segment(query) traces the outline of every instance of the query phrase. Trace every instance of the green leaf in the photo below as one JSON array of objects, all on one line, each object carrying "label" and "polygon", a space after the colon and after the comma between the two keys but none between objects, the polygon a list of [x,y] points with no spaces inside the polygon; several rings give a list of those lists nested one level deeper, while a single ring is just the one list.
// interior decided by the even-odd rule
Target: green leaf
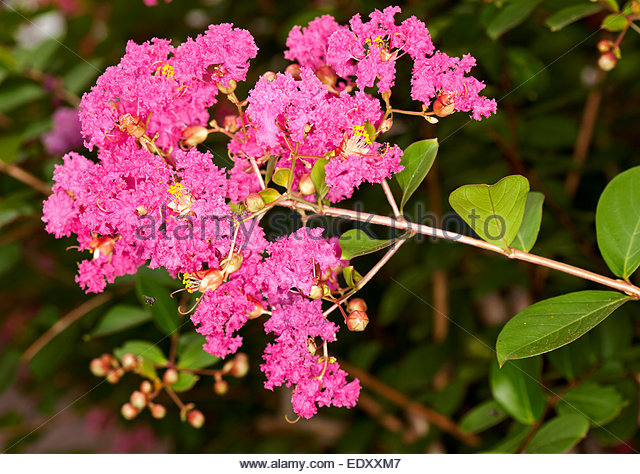
[{"label": "green leaf", "polygon": [[401,163],[404,167],[403,171],[394,175],[403,192],[400,207],[402,209],[423,181],[435,161],[439,145],[437,139],[429,139],[413,143],[406,148],[401,159]]},{"label": "green leaf", "polygon": [[0,161],[4,162],[5,164],[9,164],[15,161],[21,146],[23,139],[22,135],[17,134],[13,134],[0,137]]},{"label": "green leaf", "polygon": [[616,389],[625,399],[625,404],[620,415],[603,427],[594,428],[592,432],[599,442],[607,446],[620,444],[620,440],[628,440],[633,438],[638,429],[638,387],[635,381],[628,378],[622,378],[613,383]]},{"label": "green leaf", "polygon": [[367,235],[365,231],[358,229],[352,229],[342,234],[339,240],[339,244],[342,250],[342,254],[341,259],[349,260],[355,257],[375,252],[388,247],[394,243],[394,239],[373,239]]},{"label": "green leaf", "polygon": [[146,358],[142,357],[139,361],[138,367],[136,368],[135,372],[145,378],[153,380],[158,379],[158,375],[152,362]]},{"label": "green leaf", "polygon": [[546,396],[538,379],[542,364],[540,358],[517,361],[510,361],[500,368],[496,362],[491,363],[490,384],[493,397],[504,409],[508,413],[519,422],[531,425],[541,418],[546,404]]},{"label": "green leaf", "polygon": [[116,333],[139,325],[149,320],[151,316],[149,312],[137,306],[129,305],[116,305],[105,314],[91,334],[92,337],[99,337]]},{"label": "green leaf", "polygon": [[509,320],[498,336],[496,347],[498,360],[501,365],[508,360],[530,357],[554,350],[575,340],[600,323],[616,309],[629,300],[628,296],[617,292],[594,290],[570,293],[538,302],[522,311]]},{"label": "green leaf", "polygon": [[460,423],[460,429],[467,433],[479,433],[497,424],[506,419],[508,415],[500,405],[499,403],[494,400],[490,400],[476,407],[464,416]]},{"label": "green leaf", "polygon": [[25,188],[5,196],[0,201],[0,229],[19,217],[34,213],[33,199],[34,191],[30,188]]},{"label": "green leaf", "polygon": [[265,184],[268,185],[272,178],[277,160],[277,156],[270,156],[267,162],[267,165],[265,175]]},{"label": "green leaf", "polygon": [[281,186],[286,188],[288,186],[288,182],[290,173],[290,169],[284,168],[279,168],[275,170],[275,171],[272,177],[272,181],[277,184]]},{"label": "green leaf", "polygon": [[593,3],[599,2],[603,2],[607,4],[612,11],[618,12],[620,9],[619,4],[617,0],[589,0]]},{"label": "green leaf", "polygon": [[451,193],[449,200],[452,207],[471,227],[480,237],[486,241],[501,247],[506,250],[516,236],[523,220],[529,187],[527,179],[519,175],[512,175],[504,178],[493,185],[480,184],[462,186]]},{"label": "green leaf", "polygon": [[589,423],[583,416],[572,414],[568,415],[562,415],[555,418],[546,423],[537,431],[525,449],[525,453],[530,454],[548,454],[563,453],[569,450],[583,438],[585,437],[589,429]]},{"label": "green leaf", "polygon": [[27,83],[18,86],[6,89],[0,93],[0,112],[5,114],[21,106],[37,100],[45,95],[43,88],[41,86],[31,83]]},{"label": "green leaf", "polygon": [[[137,278],[137,292],[139,300],[151,314],[153,320],[160,329],[166,334],[173,334],[178,328],[178,320],[179,320],[176,302],[169,296],[169,291],[153,277],[145,274],[139,274]],[[145,296],[157,299],[152,306],[147,305]]]},{"label": "green leaf", "polygon": [[560,415],[567,414],[578,414],[584,416],[594,425],[602,425],[611,421],[619,415],[622,409],[626,405],[625,401],[618,391],[613,386],[603,386],[593,383],[585,382],[580,385],[566,392],[557,406],[557,410]]},{"label": "green leaf", "polygon": [[558,31],[576,21],[599,12],[604,8],[598,4],[592,4],[582,3],[564,8],[551,15],[545,22],[548,27],[553,31]]},{"label": "green leaf", "polygon": [[515,239],[512,244],[513,248],[529,252],[536,242],[542,219],[542,208],[544,200],[544,194],[537,192],[529,192],[526,199],[524,215],[522,222]]},{"label": "green leaf", "polygon": [[325,167],[329,160],[323,158],[317,160],[313,166],[310,175],[312,181],[316,190],[319,199],[323,199],[329,191],[329,188],[325,180],[326,175],[325,172]]},{"label": "green leaf", "polygon": [[86,89],[101,73],[100,68],[103,62],[94,60],[80,62],[72,68],[69,71],[64,77],[64,85],[66,90],[74,94],[79,94],[85,91]]},{"label": "green leaf", "polygon": [[638,183],[640,179],[640,166],[630,169],[618,175],[607,185],[598,202],[596,213],[596,229],[598,245],[605,261],[613,273],[617,276],[626,279],[640,266],[640,187]]},{"label": "green leaf", "polygon": [[494,40],[521,23],[528,17],[541,0],[518,0],[507,4],[487,25],[487,33],[490,38]]},{"label": "green leaf", "polygon": [[22,256],[22,248],[17,242],[13,242],[0,247],[0,275],[3,275],[9,271],[21,260]]},{"label": "green leaf", "polygon": [[356,288],[358,282],[362,279],[362,275],[352,266],[348,266],[343,269],[343,274],[345,281],[350,288]]},{"label": "green leaf", "polygon": [[187,333],[179,338],[177,350],[178,360],[176,365],[180,368],[197,369],[208,367],[218,362],[219,358],[210,354],[202,348],[206,341],[205,337],[199,334],[193,333]]},{"label": "green leaf", "polygon": [[265,204],[269,204],[274,201],[278,199],[281,195],[278,191],[272,188],[267,188],[265,189],[260,191],[259,193],[265,202]]},{"label": "green leaf", "polygon": [[167,359],[158,347],[150,342],[141,340],[132,340],[127,342],[122,346],[114,350],[114,354],[117,358],[121,358],[125,354],[130,353],[148,360],[154,364],[159,365],[163,365],[168,363]]},{"label": "green leaf", "polygon": [[194,374],[186,372],[179,372],[178,381],[170,387],[174,392],[182,392],[190,390],[196,383],[200,378]]},{"label": "green leaf", "polygon": [[602,21],[601,27],[611,32],[617,32],[622,30],[626,27],[627,23],[627,19],[623,14],[619,13],[608,14]]},{"label": "green leaf", "polygon": [[525,424],[515,423],[510,429],[506,437],[492,448],[484,453],[487,454],[491,453],[498,454],[512,454],[517,453],[526,439],[531,429],[531,427]]}]

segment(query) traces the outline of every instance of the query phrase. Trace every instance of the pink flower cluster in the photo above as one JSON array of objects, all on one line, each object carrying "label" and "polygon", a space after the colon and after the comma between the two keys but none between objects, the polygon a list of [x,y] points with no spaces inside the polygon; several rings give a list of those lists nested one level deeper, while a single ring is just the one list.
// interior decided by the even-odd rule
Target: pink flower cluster
[{"label": "pink flower cluster", "polygon": [[[266,194],[256,196],[273,175],[286,174],[285,190],[265,190],[281,199],[336,202],[350,197],[363,182],[379,183],[402,170],[402,150],[379,137],[391,127],[393,112],[388,103],[396,72],[396,61],[406,53],[414,62],[411,96],[427,105],[435,98],[434,107],[468,111],[476,120],[495,111],[495,102],[478,95],[484,84],[466,75],[476,62],[469,55],[456,59],[435,51],[425,25],[413,16],[396,26],[397,6],[371,13],[368,23],[355,16],[348,26],[339,26],[331,16],[321,16],[304,28],[295,27],[288,37],[286,58],[297,61],[283,73],[266,72],[242,101],[235,94],[236,83],[246,78],[249,60],[258,54],[252,35],[229,24],[213,25],[203,34],[176,47],[167,40],[157,38],[139,45],[130,41],[119,65],[108,68],[89,93],[83,95],[79,115],[86,148],[98,147],[96,163],[74,152],[66,154],[54,174],[53,193],[43,205],[45,229],[57,237],[76,236],[78,251],[91,251],[90,258],[81,262],[76,280],[87,292],[100,292],[119,276],[135,273],[142,266],[165,269],[174,277],[181,276],[185,291],[199,294],[191,318],[198,332],[206,336],[205,350],[222,358],[237,351],[242,343],[242,328],[269,314],[263,328],[276,339],[266,347],[261,368],[266,377],[265,387],[291,386],[294,411],[306,419],[316,413],[318,406],[354,407],[361,387],[357,380],[350,381],[326,346],[337,338],[338,326],[324,315],[321,297],[334,301],[346,292],[338,278],[345,266],[337,240],[322,237],[322,229],[303,228],[274,242],[268,242],[258,221],[267,208],[254,207]],[[212,153],[197,150],[211,132],[229,136],[228,153],[234,164],[228,169],[215,166]],[[210,121],[209,108],[218,102],[220,92],[238,113]],[[375,85],[382,95],[386,109],[364,89]]]}]

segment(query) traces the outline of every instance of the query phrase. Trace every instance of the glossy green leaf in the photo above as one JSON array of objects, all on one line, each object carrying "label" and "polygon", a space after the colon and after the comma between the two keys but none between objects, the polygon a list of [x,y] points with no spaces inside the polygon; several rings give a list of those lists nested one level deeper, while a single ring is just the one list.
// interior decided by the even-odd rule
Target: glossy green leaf
[{"label": "glossy green leaf", "polygon": [[557,349],[573,341],[578,338],[601,322],[615,310],[631,298],[616,292],[595,290],[571,293],[541,301],[527,308],[508,321],[500,333],[496,342],[497,357],[500,364],[508,360],[527,358]]},{"label": "glossy green leaf", "polygon": [[284,168],[279,168],[274,171],[272,178],[272,181],[277,184],[281,186],[286,188],[288,186],[288,182],[290,173],[290,169]]},{"label": "glossy green leaf", "polygon": [[585,437],[589,429],[589,422],[582,416],[573,414],[559,416],[546,423],[539,429],[525,448],[525,453],[530,454],[550,454],[563,453],[567,451]]},{"label": "glossy green leaf", "polygon": [[[137,278],[137,292],[140,303],[150,312],[153,320],[160,329],[166,334],[172,334],[177,330],[178,326],[179,316],[177,302],[170,297],[170,291],[150,275],[139,274]],[[155,302],[151,306],[147,305],[145,297],[156,298]]]},{"label": "glossy green leaf", "polygon": [[640,265],[640,187],[638,183],[640,179],[640,166],[630,169],[618,175],[607,185],[598,202],[596,213],[596,228],[598,245],[605,261],[615,275],[622,278],[628,278]]},{"label": "glossy green leaf", "polygon": [[310,175],[312,181],[316,190],[319,199],[323,199],[325,197],[329,190],[328,186],[325,180],[326,175],[325,172],[325,167],[329,160],[327,159],[318,159],[312,168]]},{"label": "glossy green leaf", "polygon": [[362,279],[362,275],[352,266],[348,266],[343,269],[343,274],[345,281],[349,287],[354,288],[356,287],[358,282]]},{"label": "glossy green leaf", "polygon": [[494,400],[490,400],[477,406],[464,416],[460,423],[460,429],[467,433],[479,433],[499,423],[508,417],[506,412],[499,403]]},{"label": "glossy green leaf", "polygon": [[132,340],[127,342],[122,346],[114,350],[114,355],[120,359],[124,354],[131,353],[137,356],[142,357],[157,365],[165,365],[168,361],[164,355],[160,348],[150,342],[141,340]]},{"label": "glossy green leaf", "polygon": [[581,19],[599,12],[604,8],[599,4],[594,4],[583,3],[564,8],[556,12],[548,18],[545,23],[553,31],[558,31],[570,24]]},{"label": "glossy green leaf", "polygon": [[623,30],[627,24],[627,20],[625,16],[620,13],[614,13],[606,16],[603,20],[601,26],[604,29],[613,32],[617,32]]},{"label": "glossy green leaf", "polygon": [[596,2],[602,3],[606,3],[609,7],[612,10],[617,12],[621,10],[620,9],[619,4],[617,0],[589,0],[593,3],[598,3]]},{"label": "glossy green leaf", "polygon": [[495,40],[503,34],[523,22],[531,13],[541,0],[519,0],[508,3],[487,25],[487,33],[490,38]]},{"label": "glossy green leaf", "polygon": [[513,425],[504,439],[484,453],[487,454],[513,454],[518,453],[522,445],[531,431],[531,427],[525,424],[515,423]]},{"label": "glossy green leaf", "polygon": [[278,158],[277,156],[270,156],[267,162],[267,165],[265,173],[265,184],[268,185],[272,178]]},{"label": "glossy green leaf", "polygon": [[157,379],[158,377],[157,373],[153,364],[151,361],[143,357],[140,357],[138,366],[134,372],[145,378],[153,380]]},{"label": "glossy green leaf", "polygon": [[108,311],[100,321],[91,334],[92,337],[99,337],[116,333],[139,325],[151,319],[151,314],[138,306],[128,305],[116,305]]},{"label": "glossy green leaf", "polygon": [[200,378],[196,375],[191,373],[183,372],[179,372],[178,381],[170,387],[174,392],[183,392],[191,389],[196,383]]},{"label": "glossy green leaf", "polygon": [[19,107],[34,101],[44,96],[45,93],[42,87],[36,84],[30,83],[23,83],[25,84],[10,88],[5,88],[5,90],[0,93],[0,113],[7,113]]},{"label": "glossy green leaf", "polygon": [[267,188],[259,192],[260,196],[264,199],[265,204],[269,204],[273,202],[278,199],[281,195],[278,191],[272,188]]},{"label": "glossy green leaf", "polygon": [[64,85],[66,90],[74,94],[80,94],[88,89],[93,81],[102,73],[101,69],[102,61],[92,60],[79,62],[75,66],[70,69],[64,77]]},{"label": "glossy green leaf", "polygon": [[390,239],[372,239],[365,231],[358,229],[352,229],[342,234],[339,240],[339,244],[342,250],[342,259],[350,260],[355,257],[375,252],[388,247],[394,243],[394,240]]},{"label": "glossy green leaf", "polygon": [[437,139],[429,139],[413,143],[406,148],[401,159],[401,163],[404,167],[403,171],[395,175],[396,179],[400,186],[403,192],[400,206],[401,210],[420,185],[430,170],[435,160],[438,149],[438,143]]},{"label": "glossy green leaf", "polygon": [[494,185],[479,184],[462,186],[451,193],[449,200],[451,206],[471,227],[480,237],[486,241],[501,247],[506,250],[518,233],[523,220],[529,187],[527,179],[519,175],[512,175],[502,179]]},{"label": "glossy green leaf", "polygon": [[178,356],[176,365],[180,368],[197,369],[208,367],[218,362],[219,358],[210,354],[203,349],[203,345],[207,343],[204,336],[196,333],[188,333],[181,336],[178,342],[177,353]]},{"label": "glossy green leaf", "polygon": [[537,239],[541,224],[542,218],[542,208],[544,200],[544,194],[537,192],[529,192],[526,199],[524,214],[522,223],[514,240],[510,247],[528,252],[532,249]]},{"label": "glossy green leaf", "polygon": [[541,358],[511,361],[500,368],[496,362],[492,362],[490,377],[490,386],[493,397],[504,409],[508,413],[519,422],[531,425],[539,420],[543,413],[546,405],[546,397],[539,379],[541,367]]},{"label": "glossy green leaf", "polygon": [[592,432],[599,442],[607,446],[613,446],[620,445],[620,440],[628,440],[633,438],[638,429],[638,417],[639,413],[638,392],[638,387],[635,381],[628,378],[620,378],[612,384],[620,395],[622,395],[625,401],[625,405],[620,414],[612,421],[608,423],[603,427],[594,427]]},{"label": "glossy green leaf", "polygon": [[593,383],[585,382],[569,390],[562,397],[556,408],[559,414],[578,414],[584,416],[594,425],[602,425],[608,423],[618,416],[626,404],[624,399],[618,391],[612,386],[604,386]]}]

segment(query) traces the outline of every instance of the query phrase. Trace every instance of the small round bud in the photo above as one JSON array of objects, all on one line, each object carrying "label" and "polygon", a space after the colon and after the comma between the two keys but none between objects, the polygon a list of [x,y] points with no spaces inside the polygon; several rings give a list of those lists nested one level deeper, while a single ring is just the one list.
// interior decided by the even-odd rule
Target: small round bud
[{"label": "small round bud", "polygon": [[172,385],[178,382],[179,375],[176,369],[171,368],[166,370],[163,376],[163,382],[167,385]]},{"label": "small round bud", "polygon": [[253,213],[257,212],[263,209],[266,204],[264,200],[260,194],[256,193],[251,193],[246,197],[245,202],[245,206],[248,212]]},{"label": "small round bud", "polygon": [[235,356],[231,370],[231,375],[237,378],[241,378],[247,375],[249,368],[249,360],[247,355],[243,353],[239,353]]},{"label": "small round bud", "polygon": [[[234,364],[234,360],[229,360],[223,365],[222,372],[224,374],[228,374],[230,373],[232,369]],[[220,375],[217,375],[216,381],[220,379]]]},{"label": "small round bud", "polygon": [[232,94],[235,90],[237,86],[236,80],[230,79],[226,87],[221,85],[222,84],[218,84],[218,90],[222,93],[226,95]]},{"label": "small round bud", "polygon": [[148,211],[145,206],[141,205],[136,207],[136,213],[140,216],[145,215],[149,212]]},{"label": "small round bud", "polygon": [[228,383],[224,380],[219,380],[214,383],[214,391],[216,394],[221,396],[226,394],[228,391]]},{"label": "small round bud", "polygon": [[254,303],[254,307],[252,311],[249,312],[249,319],[255,319],[259,317],[263,314],[264,314],[264,308],[261,302],[258,301],[250,296],[248,296],[248,300]]},{"label": "small round bud", "polygon": [[433,105],[433,110],[435,114],[439,117],[445,117],[452,114],[455,110],[455,105],[453,101],[453,96],[450,94],[440,94],[434,102]]},{"label": "small round bud", "polygon": [[364,331],[368,324],[369,320],[367,314],[363,311],[353,311],[347,316],[346,321],[347,326],[349,330],[355,332],[359,332]]},{"label": "small round bud", "polygon": [[313,285],[310,290],[309,297],[312,299],[317,300],[323,297],[324,293],[324,290],[321,285]]},{"label": "small round bud", "polygon": [[152,393],[153,389],[153,388],[152,384],[148,381],[146,380],[142,382],[140,386],[140,391],[144,394],[148,395]]},{"label": "small round bud", "polygon": [[123,355],[121,359],[122,367],[126,370],[135,370],[138,366],[139,363],[137,358],[134,354],[130,353],[128,353]]},{"label": "small round bud", "polygon": [[638,15],[640,14],[640,1],[636,0],[632,0],[631,5],[630,7],[633,14]]},{"label": "small round bud", "polygon": [[166,413],[166,409],[163,405],[157,404],[153,404],[150,408],[151,416],[156,419],[161,419],[165,417]]},{"label": "small round bud", "polygon": [[224,118],[223,123],[223,129],[231,133],[235,133],[238,129],[237,115],[226,115]]},{"label": "small round bud", "polygon": [[598,66],[604,71],[610,71],[616,67],[617,61],[615,54],[611,52],[608,52],[601,55],[598,61]]},{"label": "small round bud", "polygon": [[138,410],[143,410],[147,403],[147,399],[145,395],[140,391],[135,390],[131,395],[130,398],[130,402],[132,406]]},{"label": "small round bud", "polygon": [[354,311],[360,311],[365,312],[367,309],[367,305],[365,301],[361,298],[354,298],[347,303],[347,311],[348,313],[352,313]]},{"label": "small round bud", "polygon": [[102,377],[106,376],[108,371],[108,367],[101,358],[95,358],[91,360],[91,361],[89,366],[90,370],[93,375],[98,377]]},{"label": "small round bud", "polygon": [[385,133],[391,129],[393,125],[393,119],[394,118],[390,117],[386,119],[385,119],[380,126],[379,131],[381,133]]},{"label": "small round bud", "polygon": [[602,40],[597,43],[597,48],[599,52],[604,53],[605,53],[611,50],[612,45],[611,41],[606,40]]},{"label": "small round bud", "polygon": [[201,280],[198,289],[202,294],[209,290],[214,291],[221,285],[224,279],[223,273],[218,269],[207,270],[201,277]]},{"label": "small round bud", "polygon": [[285,72],[287,72],[296,80],[300,80],[301,70],[301,69],[300,65],[296,64],[290,64],[285,70]]},{"label": "small round bud", "polygon": [[194,147],[202,143],[207,139],[209,132],[205,127],[197,125],[189,126],[182,131],[182,144],[190,148]]},{"label": "small round bud", "polygon": [[187,416],[187,420],[189,424],[193,427],[197,429],[201,428],[204,425],[205,419],[204,415],[198,410],[191,410]]},{"label": "small round bud", "polygon": [[112,369],[107,373],[106,378],[107,382],[113,384],[117,383],[120,380],[123,373],[122,369]]},{"label": "small round bud", "polygon": [[299,188],[300,192],[304,195],[311,195],[315,194],[316,190],[313,181],[312,181],[310,173],[306,173],[300,176],[299,184]]},{"label": "small round bud", "polygon": [[269,83],[274,81],[277,79],[277,75],[276,73],[271,71],[268,71],[263,74],[263,78]]},{"label": "small round bud", "polygon": [[106,367],[110,367],[117,368],[119,365],[117,359],[110,354],[109,354],[104,353],[100,358],[102,360]]},{"label": "small round bud", "polygon": [[135,418],[138,414],[139,413],[137,409],[129,403],[125,403],[121,408],[121,413],[123,417],[127,420],[131,420]]}]

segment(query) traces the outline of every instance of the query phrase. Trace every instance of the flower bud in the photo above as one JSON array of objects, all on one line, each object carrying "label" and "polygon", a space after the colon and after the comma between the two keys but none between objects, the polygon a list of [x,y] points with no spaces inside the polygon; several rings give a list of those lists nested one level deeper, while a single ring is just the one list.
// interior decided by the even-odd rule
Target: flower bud
[{"label": "flower bud", "polygon": [[311,299],[317,300],[323,297],[324,293],[324,288],[323,290],[322,285],[313,285],[311,288],[309,295]]},{"label": "flower bud", "polygon": [[224,130],[229,132],[231,133],[235,133],[238,129],[237,116],[235,115],[226,115],[224,118],[223,122],[223,126]]},{"label": "flower bud", "polygon": [[218,90],[222,93],[226,95],[232,94],[235,90],[237,86],[236,80],[230,79],[226,87],[221,85],[222,84],[218,84]]},{"label": "flower bud", "polygon": [[263,209],[266,204],[264,200],[260,194],[256,193],[251,193],[246,197],[245,202],[245,206],[248,212],[253,213],[257,212]]},{"label": "flower bud", "polygon": [[615,67],[617,63],[617,59],[614,53],[608,52],[601,55],[598,61],[598,65],[602,71],[611,71]]},{"label": "flower bud", "polygon": [[606,40],[602,40],[597,43],[597,48],[599,52],[604,53],[605,53],[611,50],[612,45],[611,41]]},{"label": "flower bud", "polygon": [[240,253],[233,253],[232,257],[229,259],[227,263],[225,269],[226,274],[230,274],[236,271],[241,267],[243,260],[243,255]]},{"label": "flower bud", "polygon": [[318,78],[324,85],[334,87],[338,80],[338,77],[331,67],[326,65],[319,68],[315,73]]},{"label": "flower bud", "polygon": [[391,129],[393,125],[393,119],[394,118],[390,117],[386,119],[385,119],[380,126],[379,131],[381,133],[385,133]]},{"label": "flower bud", "polygon": [[234,359],[234,363],[231,369],[231,375],[237,378],[241,378],[247,375],[249,368],[249,363],[248,356],[243,353],[238,353]]},{"label": "flower bud", "polygon": [[152,384],[148,381],[146,380],[142,382],[140,386],[140,391],[144,394],[148,395],[152,393],[153,389],[153,388]]},{"label": "flower bud", "polygon": [[166,409],[163,405],[157,404],[152,404],[150,408],[151,416],[156,419],[161,419],[165,417],[166,413]]},{"label": "flower bud", "polygon": [[249,319],[255,319],[259,317],[263,314],[264,314],[264,308],[261,302],[257,301],[257,300],[250,296],[248,296],[247,299],[255,304],[253,310],[248,313],[249,315]]},{"label": "flower bud", "polygon": [[129,370],[130,371],[135,370],[138,366],[139,363],[137,358],[134,354],[130,353],[127,353],[122,356],[121,360],[122,366],[125,370]]},{"label": "flower bud", "polygon": [[633,14],[638,15],[640,14],[640,1],[636,0],[632,0],[631,5],[630,7]]},{"label": "flower bud", "polygon": [[207,139],[209,132],[205,127],[198,125],[189,126],[182,131],[182,144],[190,148],[194,147],[202,143]]},{"label": "flower bud", "polygon": [[369,322],[366,312],[362,311],[353,311],[347,316],[346,321],[347,326],[349,330],[355,332],[359,332],[364,331]]},{"label": "flower bud", "polygon": [[224,275],[220,270],[216,269],[212,269],[207,271],[201,278],[201,280],[198,289],[202,294],[209,290],[214,291],[221,285],[224,279]]},{"label": "flower bud", "polygon": [[311,195],[315,194],[316,190],[313,181],[312,181],[310,173],[306,173],[300,176],[299,184],[299,188],[300,192],[304,195]]},{"label": "flower bud", "polygon": [[137,409],[129,403],[125,403],[121,408],[121,413],[123,417],[127,420],[131,420],[135,418],[138,414],[139,413]]},{"label": "flower bud", "polygon": [[228,391],[228,383],[224,380],[219,380],[214,383],[214,391],[216,394],[221,396],[226,394]]},{"label": "flower bud", "polygon": [[145,215],[149,212],[148,211],[145,206],[141,205],[136,208],[136,213],[140,216]]},{"label": "flower bud", "polygon": [[106,378],[107,382],[113,384],[118,383],[121,378],[123,374],[123,370],[121,369],[112,369],[107,373]]},{"label": "flower bud", "polygon": [[355,311],[360,311],[365,312],[367,309],[367,305],[365,301],[361,298],[355,298],[351,300],[350,300],[347,305],[347,313],[351,313]]},{"label": "flower bud", "polygon": [[91,360],[89,367],[92,374],[97,377],[102,377],[106,376],[109,369],[108,367],[101,358],[95,358]]},{"label": "flower bud", "polygon": [[178,371],[172,368],[168,368],[165,372],[163,376],[163,382],[167,385],[172,385],[176,383],[177,383],[179,376]]},{"label": "flower bud", "polygon": [[143,410],[147,403],[147,399],[145,395],[140,391],[136,390],[131,394],[130,399],[130,403],[135,409],[139,411]]},{"label": "flower bud", "polygon": [[452,95],[443,93],[439,95],[433,104],[433,112],[439,117],[445,117],[452,114],[455,110],[455,106]]},{"label": "flower bud", "polygon": [[300,80],[301,70],[301,69],[300,65],[293,63],[295,64],[290,64],[285,70],[285,72],[287,72],[296,80]]},{"label": "flower bud", "polygon": [[191,410],[187,416],[187,420],[189,424],[193,427],[197,429],[201,428],[204,425],[205,419],[204,415],[198,410]]},{"label": "flower bud", "polygon": [[313,338],[308,338],[307,343],[307,348],[311,356],[313,356],[316,354],[317,348],[316,346]]},{"label": "flower bud", "polygon": [[275,81],[277,78],[277,74],[271,71],[268,71],[263,74],[263,79],[264,77],[265,81],[270,83],[271,82]]}]

